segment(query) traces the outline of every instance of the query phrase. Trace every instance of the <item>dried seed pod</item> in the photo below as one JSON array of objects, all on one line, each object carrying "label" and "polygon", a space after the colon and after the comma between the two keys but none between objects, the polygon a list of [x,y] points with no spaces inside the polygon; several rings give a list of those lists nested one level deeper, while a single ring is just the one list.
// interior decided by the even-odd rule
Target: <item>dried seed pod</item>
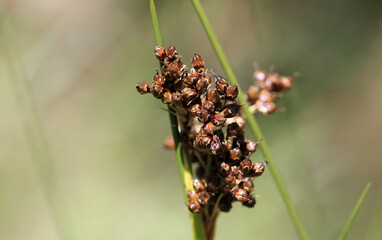
[{"label": "dried seed pod", "polygon": [[241,187],[249,193],[253,191],[254,190],[254,186],[253,181],[249,178],[248,177],[244,179],[241,185]]},{"label": "dried seed pod", "polygon": [[254,85],[251,85],[249,88],[249,89],[246,95],[247,96],[247,100],[251,103],[253,104],[259,97],[260,95],[260,91],[261,91],[259,87]]},{"label": "dried seed pod", "polygon": [[154,96],[154,97],[159,98],[161,98],[161,94],[162,94],[164,88],[162,86],[155,84],[153,84],[152,87],[152,92]]},{"label": "dried seed pod", "polygon": [[239,167],[237,166],[231,166],[230,170],[230,174],[234,176],[238,176],[239,174]]},{"label": "dried seed pod", "polygon": [[217,153],[221,148],[222,145],[220,140],[218,136],[214,135],[211,143],[210,147],[212,154],[217,154]]},{"label": "dried seed pod", "polygon": [[198,213],[200,211],[201,207],[199,202],[197,201],[195,202],[189,202],[188,207],[189,210],[193,213]]},{"label": "dried seed pod", "polygon": [[203,205],[207,204],[210,198],[210,196],[208,192],[204,191],[203,192],[199,192],[198,194],[199,202],[202,206]]},{"label": "dried seed pod", "polygon": [[276,109],[276,105],[272,102],[267,102],[257,101],[256,103],[256,107],[258,111],[264,114],[268,114],[273,113]]},{"label": "dried seed pod", "polygon": [[199,113],[198,118],[199,121],[204,123],[205,122],[209,119],[210,115],[208,111],[205,109],[201,109]]},{"label": "dried seed pod", "polygon": [[210,136],[201,136],[197,135],[195,139],[193,144],[195,148],[201,149],[205,148],[210,144],[212,139],[211,138]]},{"label": "dried seed pod", "polygon": [[168,47],[166,51],[167,62],[168,60],[169,62],[173,60],[177,57],[178,54],[176,48],[172,45]]},{"label": "dried seed pod", "polygon": [[263,173],[265,169],[266,164],[264,163],[254,163],[251,168],[251,170],[250,175],[256,177],[261,176]]},{"label": "dried seed pod", "polygon": [[205,191],[206,189],[204,183],[204,181],[199,179],[194,179],[193,181],[193,185],[196,192],[198,192]]},{"label": "dried seed pod", "polygon": [[220,169],[223,176],[228,176],[230,172],[230,167],[227,163],[223,162],[222,162],[220,166]]},{"label": "dried seed pod", "polygon": [[283,89],[283,90],[288,89],[292,86],[294,79],[295,78],[288,76],[290,77],[284,77],[286,76],[282,77],[281,78],[281,85]]},{"label": "dried seed pod", "polygon": [[273,95],[272,94],[272,93],[267,90],[263,89],[263,91],[262,89],[259,95],[259,101],[264,102],[273,102],[275,100]]},{"label": "dried seed pod", "polygon": [[206,101],[203,102],[202,107],[207,110],[207,111],[211,113],[211,111],[212,113],[215,107],[214,103],[211,101],[206,100]]},{"label": "dried seed pod", "polygon": [[207,100],[211,101],[215,104],[216,104],[220,101],[220,97],[219,92],[215,89],[209,89],[207,92]]},{"label": "dried seed pod", "polygon": [[230,118],[235,116],[237,115],[239,110],[240,110],[240,105],[237,103],[233,103],[231,104],[227,104],[224,110],[223,109],[223,113],[226,118]]},{"label": "dried seed pod", "polygon": [[172,102],[172,96],[170,92],[168,91],[166,92],[164,92],[162,98],[163,103],[167,104],[171,104]]},{"label": "dried seed pod", "polygon": [[233,136],[238,136],[243,134],[243,130],[236,121],[232,123],[227,126],[227,135],[228,137]]},{"label": "dried seed pod", "polygon": [[264,72],[266,71],[258,70],[256,71],[255,71],[253,75],[254,81],[256,81],[261,84],[262,83],[264,83],[267,77],[267,74]]},{"label": "dried seed pod", "polygon": [[194,104],[189,110],[190,113],[194,116],[198,116],[200,114],[201,108],[200,104]]},{"label": "dried seed pod", "polygon": [[228,85],[227,81],[222,78],[218,76],[215,76],[215,81],[216,87],[218,91],[221,94],[225,94],[226,92],[226,88],[227,90]]},{"label": "dried seed pod", "polygon": [[238,148],[235,148],[231,150],[230,151],[230,159],[234,161],[236,161],[240,160],[241,156],[241,152],[240,148],[236,147]]},{"label": "dried seed pod", "polygon": [[226,99],[233,100],[237,98],[239,91],[237,86],[236,84],[234,85],[228,86],[226,90]]},{"label": "dried seed pod", "polygon": [[282,90],[282,84],[281,79],[279,75],[275,73],[273,73],[268,76],[265,81],[265,85],[267,90],[273,92],[278,92]]},{"label": "dried seed pod", "polygon": [[165,48],[157,45],[155,45],[154,49],[154,53],[155,57],[162,62],[164,62],[166,55],[166,53]]},{"label": "dried seed pod", "polygon": [[255,206],[256,202],[255,198],[251,196],[248,196],[248,200],[242,203],[243,205],[249,208],[253,208]]},{"label": "dried seed pod", "polygon": [[190,101],[197,96],[197,92],[194,89],[190,88],[184,88],[182,91],[182,96],[185,101],[188,102]]},{"label": "dried seed pod", "polygon": [[249,154],[250,154],[256,151],[257,147],[259,143],[260,142],[252,141],[247,141],[246,145],[246,149],[248,153]]},{"label": "dried seed pod", "polygon": [[231,192],[232,196],[235,200],[240,202],[244,202],[248,201],[248,195],[246,191],[246,190],[238,188],[236,189],[232,189]]},{"label": "dried seed pod", "polygon": [[137,91],[141,94],[143,95],[144,94],[149,93],[151,89],[149,85],[144,81],[142,83],[138,83],[136,86]]},{"label": "dried seed pod", "polygon": [[164,142],[164,145],[166,149],[170,150],[174,150],[175,148],[175,144],[174,140],[172,136],[167,136]]},{"label": "dried seed pod", "polygon": [[215,115],[211,117],[211,121],[214,125],[218,127],[224,125],[224,124],[226,120],[226,118],[225,118],[223,113],[219,113],[215,114]]},{"label": "dried seed pod", "polygon": [[215,132],[216,128],[215,125],[214,125],[210,122],[206,124],[203,128],[206,134],[211,134],[211,135]]},{"label": "dried seed pod", "polygon": [[204,70],[204,62],[201,57],[200,55],[195,53],[192,59],[192,62],[191,63],[193,68],[199,71],[203,72]]},{"label": "dried seed pod", "polygon": [[172,103],[176,105],[179,105],[181,103],[182,99],[182,95],[178,92],[173,92],[171,95]]},{"label": "dried seed pod", "polygon": [[251,170],[252,168],[252,164],[251,160],[247,159],[244,159],[240,164],[241,170],[244,174],[248,174]]},{"label": "dried seed pod", "polygon": [[228,176],[224,178],[224,182],[225,186],[224,187],[229,190],[229,189],[233,188],[236,184],[236,177],[230,174]]},{"label": "dried seed pod", "polygon": [[210,85],[211,84],[211,80],[209,75],[205,75],[207,76],[204,76],[197,80],[196,87],[197,90],[201,92],[205,92]]},{"label": "dried seed pod", "polygon": [[158,85],[163,86],[164,82],[165,84],[165,79],[163,75],[162,75],[157,72],[154,76],[153,79],[153,83]]},{"label": "dried seed pod", "polygon": [[165,77],[167,81],[174,81],[181,76],[181,73],[182,63],[181,59],[178,59],[174,61],[167,64],[164,64],[162,67],[162,72]]}]

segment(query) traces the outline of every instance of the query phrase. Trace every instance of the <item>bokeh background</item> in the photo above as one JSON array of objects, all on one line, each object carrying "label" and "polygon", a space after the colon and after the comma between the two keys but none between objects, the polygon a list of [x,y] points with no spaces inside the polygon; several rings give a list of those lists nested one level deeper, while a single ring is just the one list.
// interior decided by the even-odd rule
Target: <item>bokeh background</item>
[{"label": "bokeh background", "polygon": [[[33,98],[52,157],[53,167],[48,171],[59,183],[54,189],[62,204],[58,209],[68,222],[66,229],[77,240],[134,239],[192,239],[174,153],[163,149],[163,139],[170,134],[168,114],[161,109],[162,104],[150,96],[140,96],[135,89],[136,82],[150,81],[158,64],[153,55],[154,38],[149,10],[148,1],[115,0],[2,0],[0,22],[12,27],[13,37],[1,36],[12,40],[1,43],[0,66],[0,240],[52,240],[59,239],[39,175],[39,168],[32,156],[23,126],[23,119],[17,99],[4,50],[10,51],[21,67]],[[372,182],[372,187],[349,234],[349,239],[382,240],[382,97],[382,62],[381,1],[228,0],[224,1],[202,0],[203,4],[219,39],[243,88],[247,88],[251,82],[254,61],[267,71],[273,64],[281,74],[301,73],[294,86],[277,104],[287,111],[258,118],[280,171],[300,215],[312,239],[336,239],[367,182]],[[259,201],[254,209],[247,209],[236,203],[229,214],[221,214],[217,228],[216,239],[298,239],[271,175],[267,172],[255,182]],[[189,1],[157,0],[156,4],[165,45],[175,44],[187,65],[195,51],[203,57],[207,66],[224,75],[205,34]],[[259,162],[264,160],[259,151],[251,157]]]}]

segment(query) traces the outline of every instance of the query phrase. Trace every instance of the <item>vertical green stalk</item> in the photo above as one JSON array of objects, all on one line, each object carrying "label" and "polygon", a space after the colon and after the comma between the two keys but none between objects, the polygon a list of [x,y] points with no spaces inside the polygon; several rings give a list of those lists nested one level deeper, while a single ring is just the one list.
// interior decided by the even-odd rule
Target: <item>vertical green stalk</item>
[{"label": "vertical green stalk", "polygon": [[13,36],[11,27],[1,5],[0,7],[0,34],[1,44],[0,49],[1,51],[0,56],[4,58],[11,86],[16,99],[20,114],[20,119],[22,122],[25,134],[31,153],[33,163],[39,175],[44,192],[60,239],[65,240],[73,239],[71,230],[65,209],[65,207],[56,176],[50,151],[36,107],[22,68],[16,60],[12,51]]},{"label": "vertical green stalk", "polygon": [[[175,144],[176,155],[181,178],[186,202],[187,200],[187,189],[193,189],[192,180],[192,171],[190,162],[187,154],[186,149],[182,148],[180,140],[180,136],[178,128],[178,121],[176,116],[171,113],[172,109],[168,104],[170,122],[173,136]],[[205,240],[205,235],[201,217],[200,214],[194,214],[190,213],[190,218],[193,234],[195,240]],[[150,8],[154,31],[157,46],[158,45],[163,46],[163,43],[160,31],[158,18],[153,0],[150,0]],[[160,63],[161,68],[163,63]]]},{"label": "vertical green stalk", "polygon": [[343,230],[338,239],[339,240],[345,240],[348,233],[354,220],[369,190],[371,185],[371,183],[368,183],[365,188],[360,197],[351,214],[348,220],[345,225]]},{"label": "vertical green stalk", "polygon": [[309,239],[303,226],[302,222],[299,217],[290,197],[287,191],[284,183],[272,157],[270,153],[269,148],[260,128],[253,114],[250,112],[248,104],[244,97],[243,93],[236,78],[224,52],[211,26],[204,10],[201,5],[199,0],[191,0],[191,1],[198,16],[209,39],[214,50],[227,77],[231,84],[237,84],[239,91],[238,99],[243,106],[243,110],[247,118],[247,121],[253,133],[257,139],[263,139],[259,146],[261,151],[263,155],[269,162],[268,166],[278,189],[287,208],[289,214],[299,235],[301,239]]}]

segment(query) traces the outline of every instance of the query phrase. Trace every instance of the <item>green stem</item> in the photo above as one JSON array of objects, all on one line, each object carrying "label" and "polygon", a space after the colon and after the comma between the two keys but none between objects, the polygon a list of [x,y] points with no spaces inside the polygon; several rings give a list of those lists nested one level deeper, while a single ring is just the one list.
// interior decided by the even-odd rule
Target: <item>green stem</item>
[{"label": "green stem", "polygon": [[353,210],[346,224],[345,225],[343,230],[341,234],[338,239],[338,240],[342,240],[346,239],[346,237],[357,214],[368,192],[370,188],[371,184],[372,183],[368,183],[366,186]]},{"label": "green stem", "polygon": [[[186,201],[187,201],[187,189],[193,189],[192,180],[192,173],[191,164],[186,149],[182,148],[180,140],[180,136],[178,128],[178,120],[176,116],[170,113],[169,114],[170,122],[175,145],[177,161],[180,173],[183,188]],[[205,240],[205,235],[203,226],[203,222],[200,214],[194,214],[190,213],[190,219],[192,227],[193,235],[195,240]],[[155,7],[153,0],[150,0],[150,9],[152,18],[155,37],[157,45],[163,46],[163,43],[159,26],[159,23]],[[168,108],[171,112],[171,108],[168,104]],[[161,68],[163,63],[160,63]]]},{"label": "green stem", "polygon": [[71,229],[62,195],[60,190],[56,172],[54,168],[53,161],[50,150],[34,100],[30,90],[22,68],[16,58],[12,49],[13,37],[11,25],[3,11],[2,6],[0,6],[0,39],[2,44],[0,48],[1,52],[0,56],[4,58],[10,82],[17,104],[26,139],[31,153],[31,157],[38,174],[53,220],[60,239],[65,240],[73,239],[73,234]]},{"label": "green stem", "polygon": [[250,112],[248,104],[244,97],[243,91],[242,91],[230,65],[224,52],[211,26],[204,10],[201,5],[199,0],[191,0],[191,1],[198,16],[209,39],[214,50],[227,77],[231,84],[237,84],[239,91],[238,99],[243,106],[243,111],[247,118],[247,121],[253,133],[257,139],[263,139],[259,146],[261,151],[263,155],[269,162],[268,166],[278,189],[287,208],[289,214],[299,235],[301,239],[309,239],[303,226],[302,222],[299,217],[290,197],[287,191],[284,183],[272,157],[270,153],[269,148],[260,128],[253,114]]}]

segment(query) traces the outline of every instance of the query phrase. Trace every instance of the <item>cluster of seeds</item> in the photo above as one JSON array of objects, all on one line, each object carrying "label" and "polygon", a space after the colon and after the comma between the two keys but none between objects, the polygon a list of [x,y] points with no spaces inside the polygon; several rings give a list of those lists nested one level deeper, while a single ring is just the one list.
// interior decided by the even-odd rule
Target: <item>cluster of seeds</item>
[{"label": "cluster of seeds", "polygon": [[[179,131],[182,144],[189,153],[191,163],[194,163],[195,171],[193,183],[193,189],[188,189],[188,207],[191,212],[196,213],[201,212],[205,219],[214,216],[216,208],[227,213],[231,208],[234,201],[240,202],[247,207],[253,207],[256,199],[251,194],[254,189],[253,179],[262,175],[266,165],[265,163],[253,163],[249,158],[251,154],[255,152],[259,142],[245,139],[244,133],[245,119],[241,110],[241,105],[237,102],[238,86],[228,84],[226,80],[214,73],[210,73],[205,69],[204,62],[198,54],[194,55],[191,62],[192,68],[188,69],[184,64],[173,45],[166,49],[160,46],[155,46],[154,54],[162,64],[162,75],[157,71],[150,86],[145,82],[137,84],[137,89],[140,94],[150,93],[155,97],[170,105],[179,120]],[[273,102],[281,91],[290,87],[292,80],[288,81],[277,75],[260,76],[262,72],[255,72],[256,86],[252,86],[246,95],[249,102],[254,105],[263,113],[270,113],[274,111],[271,106],[275,108]],[[166,139],[165,146],[173,149],[172,139]],[[267,92],[269,98],[264,97]]]},{"label": "cluster of seeds", "polygon": [[291,76],[281,76],[277,73],[273,72],[269,74],[262,70],[256,70],[253,75],[254,86],[252,84],[245,95],[248,102],[252,108],[264,114],[272,113],[276,110],[276,106],[274,102],[281,96],[282,92],[290,88],[292,85],[294,78]]}]

